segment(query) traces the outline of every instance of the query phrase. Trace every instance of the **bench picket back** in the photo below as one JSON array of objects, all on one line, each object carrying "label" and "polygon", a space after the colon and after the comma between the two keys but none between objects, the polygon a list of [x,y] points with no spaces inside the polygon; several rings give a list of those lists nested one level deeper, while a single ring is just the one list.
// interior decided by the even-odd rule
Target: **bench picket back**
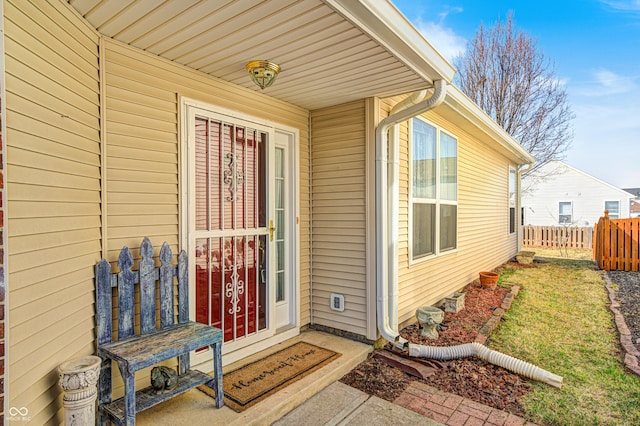
[{"label": "bench picket back", "polygon": [[[140,248],[141,259],[137,271],[133,270],[133,257],[128,247],[123,247],[118,258],[119,273],[112,273],[110,263],[104,259],[96,265],[96,316],[98,353],[103,359],[98,387],[99,417],[101,423],[108,424],[107,416],[118,424],[135,424],[136,398],[134,375],[137,370],[177,356],[180,387],[174,392],[156,393],[150,388],[138,392],[138,404],[137,411],[141,411],[200,384],[206,384],[216,390],[216,407],[222,406],[222,388],[221,355],[222,333],[219,329],[189,321],[188,290],[188,260],[184,250],[179,254],[177,266],[171,263],[173,255],[170,246],[165,242],[161,248],[159,257],[161,265],[157,268],[153,258],[154,250],[150,240],[145,236]],[[211,345],[214,355],[214,378],[195,371],[190,371],[189,351]],[[125,398],[112,403],[111,361],[116,360],[125,384]],[[113,340],[112,317],[113,308],[112,304],[114,287],[118,294],[117,301],[118,321],[117,340]],[[140,324],[138,333],[135,326],[135,285],[139,285]],[[174,280],[177,276],[178,301],[177,324],[174,309]],[[159,288],[159,305],[156,309],[156,284]],[[156,314],[157,309],[160,313],[159,324]]]}]

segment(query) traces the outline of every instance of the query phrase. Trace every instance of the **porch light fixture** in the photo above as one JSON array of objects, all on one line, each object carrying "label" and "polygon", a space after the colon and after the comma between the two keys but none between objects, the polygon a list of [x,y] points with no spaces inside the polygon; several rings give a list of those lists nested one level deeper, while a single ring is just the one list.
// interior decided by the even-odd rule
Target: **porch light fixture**
[{"label": "porch light fixture", "polygon": [[252,80],[262,89],[263,89],[272,85],[280,71],[280,66],[266,60],[255,60],[257,61],[252,61],[246,64],[246,68]]}]

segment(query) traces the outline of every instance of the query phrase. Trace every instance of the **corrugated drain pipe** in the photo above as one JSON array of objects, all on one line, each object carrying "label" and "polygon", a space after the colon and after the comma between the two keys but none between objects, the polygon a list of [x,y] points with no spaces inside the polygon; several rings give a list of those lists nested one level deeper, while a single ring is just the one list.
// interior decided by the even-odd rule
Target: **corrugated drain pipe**
[{"label": "corrugated drain pipe", "polygon": [[560,388],[562,384],[563,378],[529,363],[502,353],[497,351],[492,350],[476,342],[447,347],[437,347],[408,343],[409,355],[415,357],[421,357],[439,360],[447,360],[463,358],[471,356],[475,356],[483,360],[529,378],[546,383],[555,387]]},{"label": "corrugated drain pipe", "polygon": [[[436,347],[409,343],[398,334],[398,292],[396,264],[397,237],[395,227],[397,222],[395,205],[398,197],[398,184],[394,178],[399,159],[396,148],[397,140],[390,144],[389,129],[398,124],[438,106],[443,102],[446,96],[446,81],[436,80],[434,84],[434,93],[426,99],[427,91],[423,90],[415,93],[399,103],[392,109],[390,115],[380,122],[376,130],[376,232],[377,238],[376,249],[377,271],[377,315],[378,329],[381,336],[402,350],[408,347],[410,356],[446,360],[476,356],[486,361],[535,380],[541,381],[560,388],[563,379],[559,376],[523,361],[490,349],[478,343],[472,343],[448,347]],[[392,184],[388,185],[388,175],[392,177]],[[388,160],[391,151],[392,161]]]}]

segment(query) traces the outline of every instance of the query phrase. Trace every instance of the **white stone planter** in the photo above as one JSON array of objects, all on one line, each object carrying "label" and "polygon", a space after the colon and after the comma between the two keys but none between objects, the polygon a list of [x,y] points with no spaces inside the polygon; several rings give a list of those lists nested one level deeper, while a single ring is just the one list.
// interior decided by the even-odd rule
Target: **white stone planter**
[{"label": "white stone planter", "polygon": [[427,338],[434,339],[438,338],[437,326],[444,320],[444,311],[435,307],[429,306],[424,306],[417,309],[416,313],[416,317],[422,328],[421,336]]},{"label": "white stone planter", "polygon": [[95,403],[97,396],[97,384],[99,376],[101,364],[101,359],[96,356],[87,356],[65,362],[58,367],[59,375],[59,385],[65,391],[63,400],[63,404],[65,409],[65,425],[95,425]]},{"label": "white stone planter", "polygon": [[456,313],[464,309],[465,305],[465,293],[456,292],[445,298],[445,312]]}]

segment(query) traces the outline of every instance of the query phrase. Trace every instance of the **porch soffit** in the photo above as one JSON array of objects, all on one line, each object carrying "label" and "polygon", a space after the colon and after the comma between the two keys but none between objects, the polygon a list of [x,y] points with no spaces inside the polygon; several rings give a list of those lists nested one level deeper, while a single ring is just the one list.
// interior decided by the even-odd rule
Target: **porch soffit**
[{"label": "porch soffit", "polygon": [[455,71],[408,22],[394,6],[384,3],[382,10],[387,16],[379,17],[381,9],[373,10],[373,0],[205,0],[68,0],[70,5],[102,35],[240,86],[254,90],[261,91],[250,79],[244,66],[248,61],[259,59],[267,59],[280,65],[282,70],[275,84],[264,91],[268,95],[310,110],[374,96],[382,98],[410,92],[430,86],[433,79],[444,78],[450,81]]}]

